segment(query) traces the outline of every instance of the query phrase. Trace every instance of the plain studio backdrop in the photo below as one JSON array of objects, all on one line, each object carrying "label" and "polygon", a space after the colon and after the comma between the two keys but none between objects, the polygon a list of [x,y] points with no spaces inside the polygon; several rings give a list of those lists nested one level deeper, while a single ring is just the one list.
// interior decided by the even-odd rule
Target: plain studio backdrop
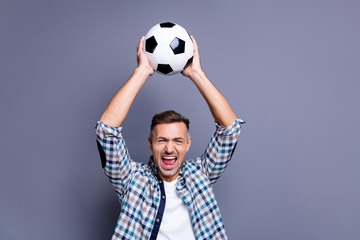
[{"label": "plain studio backdrop", "polygon": [[[197,40],[203,67],[209,78],[226,97],[239,117],[246,120],[236,151],[229,166],[214,187],[229,239],[264,240],[360,240],[360,153],[359,148],[360,58],[360,2],[348,0],[270,1],[169,1],[73,0],[69,1],[23,0],[0,0],[0,103],[1,117],[0,134],[0,239],[8,240],[37,239],[111,239],[120,208],[116,195],[102,169],[96,147],[94,127],[112,96],[131,75],[136,66],[136,47],[140,38],[157,22],[172,21],[185,27]],[[193,159],[202,153],[214,129],[213,120],[205,102],[193,84],[180,74],[168,78],[155,73],[144,85],[134,103],[124,124],[124,134],[133,160],[146,162],[151,153],[146,144],[151,118],[157,112],[173,108],[191,119],[190,127],[193,143],[187,157]]]}]

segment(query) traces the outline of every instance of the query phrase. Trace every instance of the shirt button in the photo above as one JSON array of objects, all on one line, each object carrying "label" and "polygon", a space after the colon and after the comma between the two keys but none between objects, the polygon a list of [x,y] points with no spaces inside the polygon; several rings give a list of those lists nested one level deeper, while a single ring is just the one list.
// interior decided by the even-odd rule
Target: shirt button
[{"label": "shirt button", "polygon": [[165,199],[165,196],[163,194],[162,199]]},{"label": "shirt button", "polygon": [[160,221],[159,217],[157,220],[156,218],[156,222],[160,222]]}]

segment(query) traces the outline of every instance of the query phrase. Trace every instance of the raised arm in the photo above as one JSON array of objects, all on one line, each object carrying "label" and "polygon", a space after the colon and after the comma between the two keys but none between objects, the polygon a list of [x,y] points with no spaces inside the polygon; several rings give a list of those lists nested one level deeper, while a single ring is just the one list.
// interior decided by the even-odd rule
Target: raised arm
[{"label": "raised arm", "polygon": [[197,45],[195,40],[193,36],[191,36],[194,46],[194,51],[193,60],[192,64],[185,69],[182,74],[190,78],[196,86],[206,101],[215,120],[220,126],[225,127],[230,126],[237,118],[234,112],[227,101],[217,88],[212,84],[203,71],[201,66],[199,54]]},{"label": "raised arm", "polygon": [[122,124],[125,119],[136,96],[147,79],[147,78],[153,74],[153,70],[150,65],[146,56],[143,49],[144,43],[144,37],[142,37],[137,48],[137,58],[138,66],[132,75],[124,85],[115,93],[101,117],[99,120],[109,125],[114,127],[118,127]]}]

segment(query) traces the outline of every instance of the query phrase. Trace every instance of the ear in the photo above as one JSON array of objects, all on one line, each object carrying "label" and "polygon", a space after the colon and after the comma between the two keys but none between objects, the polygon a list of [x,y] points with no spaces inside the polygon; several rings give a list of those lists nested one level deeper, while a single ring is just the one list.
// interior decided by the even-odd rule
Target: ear
[{"label": "ear", "polygon": [[149,135],[148,138],[148,144],[151,151],[152,149],[152,143]]},{"label": "ear", "polygon": [[191,136],[188,137],[187,146],[187,151],[188,151],[191,145]]}]

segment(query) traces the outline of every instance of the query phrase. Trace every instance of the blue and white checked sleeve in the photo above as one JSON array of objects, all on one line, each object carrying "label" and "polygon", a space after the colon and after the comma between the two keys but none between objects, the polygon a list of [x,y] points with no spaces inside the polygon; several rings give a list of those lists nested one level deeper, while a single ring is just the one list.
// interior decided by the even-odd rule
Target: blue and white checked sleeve
[{"label": "blue and white checked sleeve", "polygon": [[99,121],[96,126],[97,142],[98,148],[102,162],[102,166],[105,172],[113,186],[113,187],[121,199],[121,197],[126,190],[128,186],[131,179],[132,168],[132,160],[131,160],[124,140],[121,133],[122,127],[115,128],[104,123]]},{"label": "blue and white checked sleeve", "polygon": [[202,164],[204,168],[205,172],[208,176],[212,184],[214,184],[224,171],[228,163],[231,159],[237,143],[241,129],[241,125],[245,122],[238,118],[233,124],[227,127],[222,127],[216,123],[216,131],[212,137],[204,153],[201,157]]}]

